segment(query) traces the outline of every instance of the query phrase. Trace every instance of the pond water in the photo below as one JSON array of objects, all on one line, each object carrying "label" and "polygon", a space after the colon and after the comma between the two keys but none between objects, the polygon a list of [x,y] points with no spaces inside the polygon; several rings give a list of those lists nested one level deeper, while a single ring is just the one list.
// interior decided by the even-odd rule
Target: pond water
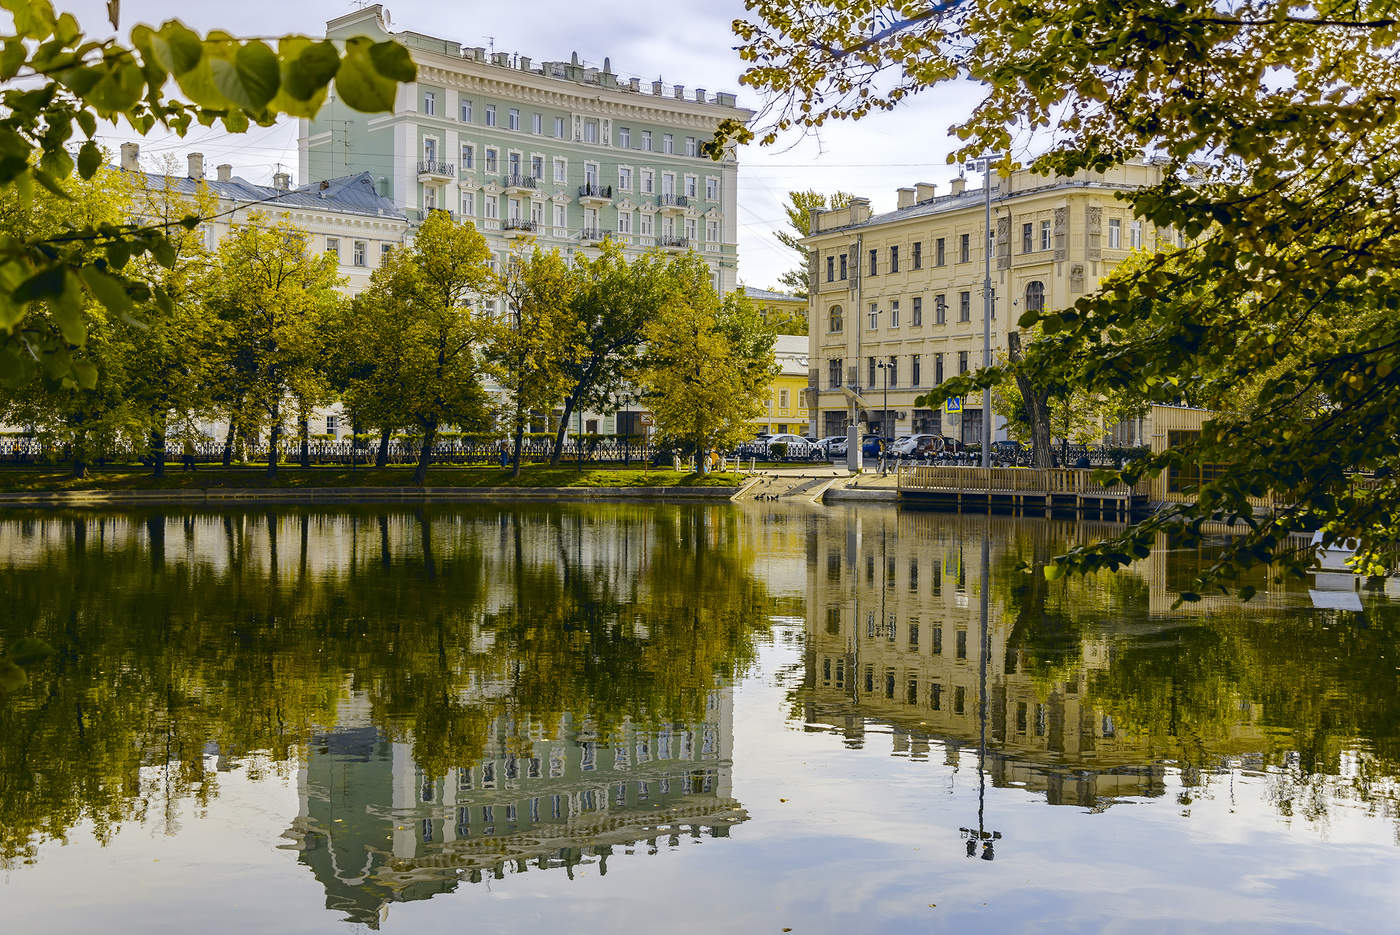
[{"label": "pond water", "polygon": [[1173,608],[1208,553],[1160,547],[1127,573],[1051,582],[1019,571],[1111,526],[855,509],[583,505],[549,507],[4,514],[0,524],[0,860],[0,932],[612,931],[617,932],[1231,931],[1394,931],[1400,904],[1400,604],[1381,590],[1269,585],[1247,606],[1222,597]]}]

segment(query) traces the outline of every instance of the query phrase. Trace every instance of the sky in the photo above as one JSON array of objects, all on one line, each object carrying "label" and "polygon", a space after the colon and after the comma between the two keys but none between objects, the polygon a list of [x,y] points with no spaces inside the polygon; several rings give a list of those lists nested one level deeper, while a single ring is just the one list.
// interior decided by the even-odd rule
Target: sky
[{"label": "sky", "polygon": [[[742,0],[699,0],[661,5],[641,0],[617,0],[604,4],[538,0],[521,7],[511,3],[455,3],[396,0],[386,4],[395,30],[414,30],[471,46],[480,45],[541,60],[566,60],[575,51],[584,62],[600,64],[605,56],[619,75],[738,93],[740,105],[757,111],[764,100],[737,80],[743,70],[730,24],[744,13]],[[914,97],[894,112],[827,126],[817,137],[790,136],[769,147],[747,146],[739,152],[739,281],[760,288],[774,288],[781,273],[798,265],[795,254],[776,240],[772,231],[787,224],[782,206],[788,190],[846,191],[870,198],[875,213],[894,208],[897,188],[920,182],[946,183],[958,173],[945,159],[955,145],[947,129],[968,115],[981,96],[971,84]],[[361,5],[343,0],[308,0],[290,5],[263,0],[175,2],[171,0],[121,0],[121,33],[125,35],[133,25],[177,18],[201,32],[218,28],[239,36],[324,35],[324,23]],[[296,125],[290,121],[237,136],[198,126],[184,139],[154,134],[139,141],[152,169],[160,156],[204,152],[206,165],[232,163],[235,175],[266,184],[280,167],[296,175]],[[56,8],[73,12],[90,36],[109,35],[105,0],[54,0]],[[100,140],[115,152],[119,143],[136,137],[129,127],[99,129]]]}]

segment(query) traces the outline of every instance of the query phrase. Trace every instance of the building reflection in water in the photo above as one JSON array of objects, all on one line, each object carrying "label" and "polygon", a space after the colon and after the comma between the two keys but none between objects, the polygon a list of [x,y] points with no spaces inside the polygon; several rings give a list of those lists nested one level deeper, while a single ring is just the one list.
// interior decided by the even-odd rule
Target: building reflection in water
[{"label": "building reflection in water", "polygon": [[[1088,583],[1050,585],[1037,566],[1031,575],[1016,570],[1022,559],[1046,559],[1066,544],[1060,541],[1073,527],[1000,518],[873,512],[817,521],[822,531],[809,540],[808,618],[801,717],[810,725],[826,725],[844,735],[849,746],[861,746],[867,730],[889,731],[895,754],[923,760],[940,747],[945,764],[957,769],[964,754],[975,754],[980,780],[1034,791],[1048,802],[1099,810],[1124,797],[1164,795],[1165,752],[1150,739],[1121,733],[1112,715],[1089,694],[1093,676],[1109,668],[1115,653],[1113,634],[1066,627],[1060,616],[1067,599],[1075,613],[1092,619],[1096,608],[1123,633],[1148,633],[1164,624],[1112,608],[1114,595],[1099,593]],[[1241,698],[1224,749],[1255,752],[1269,746],[1258,723],[1264,709]],[[961,830],[968,854],[992,860],[1002,833],[984,816],[980,798],[976,822]],[[1121,574],[1114,585],[1128,591],[1141,590],[1152,570],[1140,568]],[[1058,599],[1046,601],[1052,587]]]},{"label": "building reflection in water", "polygon": [[390,903],[422,899],[513,871],[560,869],[572,879],[576,866],[594,864],[603,875],[613,854],[657,853],[686,839],[728,836],[729,828],[748,817],[731,793],[733,718],[731,690],[710,692],[704,722],[646,727],[628,722],[613,737],[600,737],[589,722],[565,716],[552,732],[535,726],[522,731],[504,717],[493,724],[485,754],[479,762],[450,769],[441,778],[426,774],[415,761],[411,743],[389,740],[375,725],[348,726],[314,737],[298,780],[301,811],[285,835],[327,891],[327,907],[345,913],[346,919],[375,926],[386,917]]}]

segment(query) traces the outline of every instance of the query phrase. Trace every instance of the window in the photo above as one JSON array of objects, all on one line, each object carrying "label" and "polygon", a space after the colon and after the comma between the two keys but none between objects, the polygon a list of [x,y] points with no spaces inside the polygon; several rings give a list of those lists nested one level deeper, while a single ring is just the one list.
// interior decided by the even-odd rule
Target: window
[{"label": "window", "polygon": [[561,204],[555,204],[553,207],[553,226],[557,228],[565,228],[567,224],[566,211],[566,206]]},{"label": "window", "polygon": [[[921,355],[917,354],[911,355],[911,386],[916,387],[921,386]],[[911,573],[915,567],[911,565]]]},{"label": "window", "polygon": [[[876,360],[873,356],[868,358],[868,385],[872,387],[876,386]],[[868,577],[874,577],[868,566]]]},{"label": "window", "polygon": [[848,276],[847,267],[847,255],[842,253],[839,257],[839,279],[843,281],[847,280]]},{"label": "window", "polygon": [[941,325],[946,324],[946,312],[947,306],[945,294],[939,294],[935,296],[935,324]]},{"label": "window", "polygon": [[718,201],[718,179],[710,177],[706,179],[706,199],[710,201]]},{"label": "window", "polygon": [[955,645],[955,654],[957,659],[967,659],[967,631],[963,629],[956,630]]},{"label": "window", "polygon": [[436,91],[424,91],[423,96],[423,114],[433,116],[436,112]]},{"label": "window", "polygon": [[[828,361],[828,375],[830,388],[839,388],[842,384],[842,370],[843,360],[838,358],[833,358]],[[840,307],[832,309],[832,313],[837,325],[840,325]],[[832,329],[839,331],[839,327]]]},{"label": "window", "polygon": [[970,291],[962,291],[959,295],[959,322],[970,322]]},{"label": "window", "polygon": [[1108,225],[1109,241],[1108,247],[1112,248],[1117,248],[1121,247],[1121,219],[1109,219]]},{"label": "window", "polygon": [[1033,281],[1027,284],[1025,295],[1025,311],[1030,312],[1039,312],[1044,310],[1045,302],[1044,287],[1041,281]]},{"label": "window", "polygon": [[1052,242],[1051,237],[1051,221],[1041,221],[1040,226],[1040,250],[1045,251],[1050,250]]},{"label": "window", "polygon": [[654,176],[654,170],[645,168],[640,171],[640,180],[641,184],[640,191],[643,194],[653,194],[655,189]]},{"label": "window", "polygon": [[688,198],[696,198],[698,194],[698,180],[696,176],[685,176],[685,193]]},{"label": "window", "polygon": [[790,403],[790,391],[787,389],[779,389],[779,410],[788,410]]},{"label": "window", "polygon": [[1130,226],[1130,248],[1139,250],[1142,246],[1142,225],[1140,221],[1134,220]]},{"label": "window", "polygon": [[532,200],[530,204],[530,218],[532,222],[537,228],[543,226],[544,218],[544,203]]},{"label": "window", "polygon": [[962,234],[960,237],[959,258],[959,262],[970,262],[970,234]]},{"label": "window", "polygon": [[869,252],[869,275],[873,276],[877,275],[877,250],[871,249]]},{"label": "window", "polygon": [[470,144],[462,144],[461,149],[461,169],[468,170],[474,169],[474,146]]},{"label": "window", "polygon": [[826,282],[833,282],[835,273],[835,257],[829,255],[826,259]]},{"label": "window", "polygon": [[334,256],[338,263],[340,258],[339,238],[326,237],[326,242],[325,252]]},{"label": "window", "polygon": [[632,213],[627,211],[620,211],[618,215],[618,234],[632,234]]},{"label": "window", "polygon": [[[832,333],[837,333],[843,331],[843,323],[842,308],[838,305],[831,308],[829,314],[829,326],[828,331]],[[832,385],[839,385],[838,383]]]},{"label": "window", "polygon": [[516,108],[510,108],[508,111],[508,130],[517,131],[520,129],[520,111]]},{"label": "window", "polygon": [[620,148],[631,149],[630,127],[619,127],[617,130],[618,145]]},{"label": "window", "polygon": [[687,240],[693,240],[697,239],[697,234],[696,227],[697,223],[695,219],[685,219],[685,236]]},{"label": "window", "polygon": [[628,167],[618,167],[618,187],[623,190],[630,191],[632,187],[632,169]]},{"label": "window", "polygon": [[897,273],[899,270],[899,246],[890,246],[890,264],[889,273]]},{"label": "window", "polygon": [[393,248],[393,244],[385,242],[381,244],[381,258],[387,257]]},{"label": "window", "polygon": [[485,106],[485,126],[492,127],[496,126],[496,106],[494,104]]},{"label": "window", "polygon": [[674,140],[673,135],[668,133],[669,134],[663,134],[662,143],[662,152],[666,154],[674,154]]},{"label": "window", "polygon": [[471,123],[473,119],[473,108],[472,101],[468,99],[462,99],[460,102],[460,118],[463,123]]},{"label": "window", "polygon": [[935,265],[941,267],[946,265],[945,238],[937,238],[935,245]]},{"label": "window", "polygon": [[921,247],[922,245],[920,241],[915,241],[912,246],[912,255],[911,257],[913,269],[918,270],[922,268],[922,260]]},{"label": "window", "polygon": [[922,325],[922,297],[914,297],[912,300],[912,326],[919,327]]},{"label": "window", "polygon": [[423,140],[423,153],[425,162],[434,163],[437,161],[437,139],[429,137]]},{"label": "window", "polygon": [[544,175],[544,157],[539,155],[532,155],[530,162],[530,174],[531,178],[538,180],[542,179]]},{"label": "window", "polygon": [[488,219],[494,220],[499,218],[499,201],[497,197],[491,196],[487,196],[483,198],[485,217]]},{"label": "window", "polygon": [[518,179],[521,175],[522,162],[520,153],[511,151],[508,155],[508,174],[512,180]]},{"label": "window", "polygon": [[695,137],[686,137],[685,142],[685,155],[689,157],[695,157],[697,154],[697,142]]},{"label": "window", "polygon": [[641,133],[641,149],[649,152],[653,150],[652,141],[652,132],[648,130],[643,130]]},{"label": "window", "polygon": [[484,169],[488,172],[494,172],[498,171],[498,151],[494,148],[487,148],[485,151],[485,162]]},{"label": "window", "polygon": [[878,328],[878,308],[876,304],[872,303],[870,307],[869,318],[869,328],[873,330]]},{"label": "window", "polygon": [[1032,252],[1033,246],[1033,225],[1025,222],[1022,226],[1022,253],[1028,253]]},{"label": "window", "polygon": [[558,139],[565,138],[566,121],[564,117],[554,117],[554,137]]},{"label": "window", "polygon": [[713,243],[718,243],[720,240],[720,233],[719,222],[716,220],[709,220],[706,227],[707,233],[707,240]]},{"label": "window", "polygon": [[897,362],[898,358],[894,355],[890,355],[888,361],[887,367],[888,377],[888,386],[898,386],[898,367]]},{"label": "window", "polygon": [[353,265],[359,267],[365,267],[367,264],[367,242],[358,240],[353,242]]},{"label": "window", "polygon": [[532,133],[536,135],[542,135],[542,115],[538,113],[534,113],[532,116]]},{"label": "window", "polygon": [[899,300],[892,300],[890,308],[890,321],[889,326],[896,329],[899,325]]},{"label": "window", "polygon": [[325,419],[325,429],[327,434],[336,435],[339,429],[339,417],[335,414],[328,414]]},{"label": "window", "polygon": [[553,161],[553,178],[556,183],[564,183],[567,179],[567,159],[560,157],[555,157]]},{"label": "window", "polygon": [[968,368],[969,352],[965,351],[960,351],[958,355],[959,363],[959,375],[967,373]]},{"label": "window", "polygon": [[582,124],[583,134],[583,141],[587,143],[594,144],[598,143],[599,133],[599,128],[597,120],[593,119],[585,119]]},{"label": "window", "polygon": [[640,217],[640,223],[639,232],[641,236],[651,236],[653,233],[653,220],[652,215],[643,212]]},{"label": "window", "polygon": [[941,351],[934,355],[935,367],[935,374],[934,385],[941,384],[944,380],[944,355]]}]

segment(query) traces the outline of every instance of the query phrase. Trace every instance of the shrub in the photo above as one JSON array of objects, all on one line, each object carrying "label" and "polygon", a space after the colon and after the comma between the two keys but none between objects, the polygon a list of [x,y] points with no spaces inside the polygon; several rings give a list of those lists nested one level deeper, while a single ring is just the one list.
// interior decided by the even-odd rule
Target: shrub
[{"label": "shrub", "polygon": [[768,459],[777,461],[786,460],[788,453],[788,444],[784,442],[778,442],[771,444],[768,448]]}]

